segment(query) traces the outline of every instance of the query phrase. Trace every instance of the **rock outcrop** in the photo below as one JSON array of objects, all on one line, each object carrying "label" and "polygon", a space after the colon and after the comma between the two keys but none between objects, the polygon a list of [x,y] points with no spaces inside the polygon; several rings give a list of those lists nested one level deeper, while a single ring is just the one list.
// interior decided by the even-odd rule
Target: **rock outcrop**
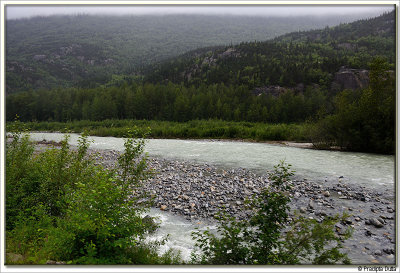
[{"label": "rock outcrop", "polygon": [[263,94],[267,95],[271,95],[277,97],[284,93],[287,89],[283,87],[279,86],[271,85],[272,86],[268,86],[258,87],[253,90],[253,94],[257,96]]},{"label": "rock outcrop", "polygon": [[340,91],[345,89],[349,89],[353,90],[362,89],[368,87],[369,81],[369,72],[368,70],[358,69],[352,69],[344,67],[341,67],[339,71],[335,73],[335,77],[331,87],[332,91]]}]

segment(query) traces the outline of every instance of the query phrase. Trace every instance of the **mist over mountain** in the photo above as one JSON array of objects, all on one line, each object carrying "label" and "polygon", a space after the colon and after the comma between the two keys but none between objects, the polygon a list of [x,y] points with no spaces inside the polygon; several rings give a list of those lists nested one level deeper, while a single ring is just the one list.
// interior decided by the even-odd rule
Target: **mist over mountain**
[{"label": "mist over mountain", "polygon": [[242,84],[252,88],[274,85],[289,87],[317,84],[329,89],[336,74],[343,67],[358,69],[368,69],[370,61],[378,57],[386,59],[390,64],[395,65],[395,14],[391,12],[377,17],[317,30],[291,32],[267,41],[245,42],[238,45],[220,46],[212,48],[197,49],[163,63],[154,65],[149,67],[145,79],[154,83],[165,82],[184,83],[188,85],[211,84],[220,83],[238,85]]},{"label": "mist over mountain", "polygon": [[25,19],[7,20],[6,27],[6,92],[11,93],[20,91],[69,87],[93,87],[111,81],[114,75],[129,75],[132,79],[141,74],[144,67],[198,48],[221,45],[231,45],[249,41],[264,41],[289,32],[323,28],[352,20],[356,15],[313,17],[308,16],[274,17],[257,17],[224,15],[180,15],[107,16],[91,15],[34,17]]}]

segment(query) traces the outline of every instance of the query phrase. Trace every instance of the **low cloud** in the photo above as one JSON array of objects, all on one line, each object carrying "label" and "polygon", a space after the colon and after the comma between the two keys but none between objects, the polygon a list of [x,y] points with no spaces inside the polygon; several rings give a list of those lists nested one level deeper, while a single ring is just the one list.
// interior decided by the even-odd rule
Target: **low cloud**
[{"label": "low cloud", "polygon": [[354,15],[358,14],[367,16],[378,15],[394,9],[394,5],[324,5],[312,6],[300,5],[296,6],[290,5],[282,5],[278,6],[270,5],[263,5],[253,6],[249,5],[235,6],[229,5],[209,6],[199,5],[193,6],[171,5],[158,6],[150,5],[145,6],[131,5],[111,5],[107,6],[91,5],[76,5],[72,6],[60,5],[45,6],[41,5],[6,5],[6,19],[14,19],[38,16],[63,15],[89,14],[110,15],[144,15],[153,14],[157,15],[170,14],[196,14],[219,15],[235,15],[258,16],[324,16],[331,15],[335,16],[348,15]]}]

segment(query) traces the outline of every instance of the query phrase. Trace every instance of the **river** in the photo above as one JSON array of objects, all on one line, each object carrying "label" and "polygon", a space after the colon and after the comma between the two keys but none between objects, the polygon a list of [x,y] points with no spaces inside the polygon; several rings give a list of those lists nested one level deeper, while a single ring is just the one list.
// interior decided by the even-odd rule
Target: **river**
[{"label": "river", "polygon": [[[271,169],[282,160],[291,165],[297,176],[322,183],[332,181],[336,181],[343,176],[347,183],[357,185],[387,193],[389,197],[393,198],[395,193],[394,185],[395,169],[395,157],[390,155],[380,155],[363,153],[317,150],[283,146],[274,144],[230,141],[193,140],[157,139],[148,139],[145,150],[149,156],[170,159],[191,161],[210,164],[224,168],[245,168],[261,174]],[[166,250],[171,247],[182,250],[183,258],[188,259],[193,245],[189,235],[195,227],[205,227],[204,223],[199,225],[187,221],[183,218],[178,216],[152,209],[150,215],[159,217],[161,221],[161,227],[152,238],[159,238],[171,233],[170,240],[164,248]],[[121,138],[92,136],[88,138],[92,141],[91,148],[122,151],[124,142]],[[64,135],[60,133],[31,133],[31,139],[37,141],[43,140],[52,141],[61,141]],[[76,145],[79,135],[70,133],[70,145]]]},{"label": "river", "polygon": [[[181,160],[187,160],[204,163],[208,163],[226,168],[245,168],[260,173],[264,173],[272,168],[282,160],[291,165],[296,174],[311,180],[327,179],[342,176],[354,183],[383,191],[394,192],[395,157],[391,155],[385,155],[308,149],[264,143],[258,143],[231,141],[187,140],[165,139],[149,139],[146,146],[145,150],[150,156]],[[124,142],[122,138],[108,137],[97,137],[93,136],[89,139],[93,141],[91,147],[97,149],[110,149],[122,151]],[[63,134],[57,133],[31,133],[31,140],[45,140],[59,141],[63,138]],[[70,144],[76,145],[79,134],[70,134]]]}]

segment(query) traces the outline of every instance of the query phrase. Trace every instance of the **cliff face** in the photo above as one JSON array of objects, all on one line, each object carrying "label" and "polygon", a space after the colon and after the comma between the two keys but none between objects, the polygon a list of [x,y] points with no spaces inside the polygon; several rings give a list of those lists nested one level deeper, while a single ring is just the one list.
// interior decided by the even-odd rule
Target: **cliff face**
[{"label": "cliff face", "polygon": [[369,83],[369,72],[368,70],[356,69],[351,69],[343,67],[336,73],[335,72],[335,77],[331,87],[332,91],[339,91],[345,89],[349,89],[353,90],[362,89],[367,87]]},{"label": "cliff face", "polygon": [[[369,84],[369,71],[362,69],[354,69],[343,67],[341,67],[339,71],[335,73],[334,79],[331,85],[331,91],[335,93],[339,92],[345,89],[355,90],[367,88]],[[304,85],[301,83],[294,88],[283,87],[275,85],[258,87],[251,91],[254,95],[258,96],[262,94],[271,95],[277,97],[284,93],[284,92],[288,90],[292,90],[296,93],[302,93],[304,90]],[[313,87],[318,86],[316,83]]]}]

